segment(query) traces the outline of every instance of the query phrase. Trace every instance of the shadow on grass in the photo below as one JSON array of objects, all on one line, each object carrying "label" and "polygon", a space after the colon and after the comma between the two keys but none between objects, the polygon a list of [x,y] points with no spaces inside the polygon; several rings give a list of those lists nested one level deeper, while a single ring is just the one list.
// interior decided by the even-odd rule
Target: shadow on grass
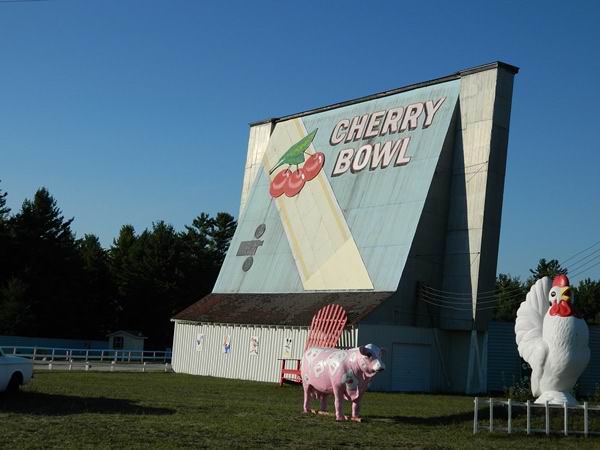
[{"label": "shadow on grass", "polygon": [[100,397],[83,397],[22,391],[12,395],[0,394],[0,412],[7,412],[49,416],[56,416],[87,413],[140,415],[168,415],[176,413],[173,409],[143,406],[129,400]]},{"label": "shadow on grass", "polygon": [[365,421],[370,422],[381,422],[401,424],[417,425],[432,426],[449,425],[473,421],[473,412],[465,412],[444,416],[425,417],[405,416],[372,416],[370,415],[365,417]]}]

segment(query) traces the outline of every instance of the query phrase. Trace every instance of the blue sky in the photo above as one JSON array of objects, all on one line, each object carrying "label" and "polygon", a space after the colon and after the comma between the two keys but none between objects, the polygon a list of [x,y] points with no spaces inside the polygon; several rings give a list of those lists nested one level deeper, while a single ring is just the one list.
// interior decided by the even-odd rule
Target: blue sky
[{"label": "blue sky", "polygon": [[[540,257],[564,259],[600,240],[600,148],[596,134],[600,91],[598,86],[600,34],[600,2],[429,2],[204,2],[188,0],[55,0],[21,3],[0,1],[0,188],[9,193],[9,205],[15,210],[41,186],[49,188],[67,217],[73,217],[76,234],[95,233],[107,247],[123,223],[131,223],[140,231],[161,218],[180,229],[202,211],[238,213],[249,122],[288,114],[445,75],[499,59],[522,68],[515,81],[498,271],[524,276]],[[600,278],[600,265],[582,275]]]}]

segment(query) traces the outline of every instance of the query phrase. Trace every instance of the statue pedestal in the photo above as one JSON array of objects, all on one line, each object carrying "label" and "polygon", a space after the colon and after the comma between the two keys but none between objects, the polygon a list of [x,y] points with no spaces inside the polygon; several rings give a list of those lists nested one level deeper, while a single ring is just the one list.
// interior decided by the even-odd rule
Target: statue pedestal
[{"label": "statue pedestal", "polygon": [[563,406],[566,402],[567,406],[578,406],[579,404],[572,394],[569,392],[551,391],[543,392],[541,396],[535,400],[535,404],[544,404],[547,402],[552,405],[556,405]]}]

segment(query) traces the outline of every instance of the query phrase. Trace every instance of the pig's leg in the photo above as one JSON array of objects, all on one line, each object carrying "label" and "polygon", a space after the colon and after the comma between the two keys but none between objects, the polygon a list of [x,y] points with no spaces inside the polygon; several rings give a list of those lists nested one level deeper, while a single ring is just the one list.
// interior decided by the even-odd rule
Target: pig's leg
[{"label": "pig's leg", "polygon": [[343,384],[342,386],[334,387],[334,403],[335,407],[336,421],[344,421],[346,418],[343,413],[344,388]]},{"label": "pig's leg", "polygon": [[303,385],[304,391],[304,413],[309,413],[310,411],[310,397],[312,392],[312,388],[308,383],[304,383]]},{"label": "pig's leg", "polygon": [[352,420],[356,421],[360,421],[360,398],[358,398],[352,401]]},{"label": "pig's leg", "polygon": [[321,394],[320,395],[320,411],[325,412],[327,411],[327,394],[323,393]]}]

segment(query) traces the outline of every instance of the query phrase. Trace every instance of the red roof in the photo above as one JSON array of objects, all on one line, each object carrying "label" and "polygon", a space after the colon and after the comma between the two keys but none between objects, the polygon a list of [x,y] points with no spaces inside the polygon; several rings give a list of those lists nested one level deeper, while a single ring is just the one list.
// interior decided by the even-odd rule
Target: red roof
[{"label": "red roof", "polygon": [[314,293],[249,294],[245,293],[232,294],[212,293],[175,315],[174,320],[215,323],[225,323],[255,325],[309,326],[313,316],[318,310],[327,305],[337,303],[344,307],[348,315],[348,325],[356,324],[383,302],[392,296],[394,292],[318,292]]}]

